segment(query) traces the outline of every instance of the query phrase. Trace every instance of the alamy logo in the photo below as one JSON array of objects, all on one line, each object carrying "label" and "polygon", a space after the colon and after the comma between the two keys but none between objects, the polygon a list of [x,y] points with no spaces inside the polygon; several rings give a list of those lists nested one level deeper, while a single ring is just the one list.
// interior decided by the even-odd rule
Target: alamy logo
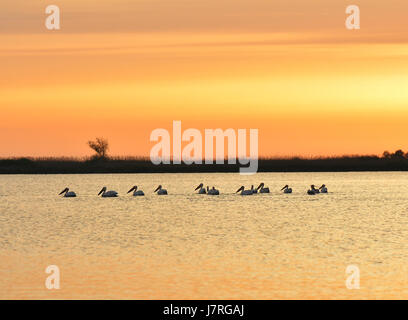
[{"label": "alamy logo", "polygon": [[354,265],[348,265],[346,269],[346,273],[348,276],[346,280],[346,285],[347,289],[351,290],[354,289],[360,289],[360,270],[358,266]]},{"label": "alamy logo", "polygon": [[47,16],[45,21],[45,25],[48,30],[59,30],[60,28],[60,10],[58,6],[54,5],[50,5],[46,7],[45,12],[45,13],[49,15]]},{"label": "alamy logo", "polygon": [[50,265],[46,268],[45,272],[48,274],[52,274],[46,278],[45,285],[47,289],[60,289],[60,271],[57,265]]},{"label": "alamy logo", "polygon": [[[48,30],[60,30],[60,8],[56,5],[48,5],[45,10],[45,13],[49,15],[46,18],[45,25]],[[345,24],[347,29],[352,30],[356,29],[356,30],[360,29],[360,11],[359,6],[355,5],[350,5],[346,7],[346,14],[350,14],[349,15],[346,20]]]},{"label": "alamy logo", "polygon": [[356,30],[360,29],[360,10],[358,6],[356,5],[351,5],[346,8],[346,14],[350,14],[349,15],[346,20],[345,24],[347,29],[352,30],[356,29]]},{"label": "alamy logo", "polygon": [[[236,130],[232,129],[205,129],[205,133],[204,144],[201,132],[197,129],[190,128],[182,132],[181,125],[181,121],[173,121],[172,143],[173,149],[173,164],[180,164],[183,162],[188,165],[193,164],[202,164],[203,156],[203,144],[204,146],[204,164],[214,164],[214,139],[215,143],[216,156],[215,158],[216,164],[224,164],[225,152],[225,138],[227,138],[228,160],[228,164],[236,164],[238,159],[239,163],[245,167],[240,167],[240,174],[247,175],[255,174],[258,169],[258,129],[249,129],[249,136],[250,140],[249,145],[249,157],[246,156],[247,152],[247,129],[241,129]],[[169,132],[165,129],[154,129],[150,136],[150,142],[159,142],[152,147],[150,154],[150,158],[153,164],[171,164],[171,137]],[[190,142],[182,149],[182,142]]]}]

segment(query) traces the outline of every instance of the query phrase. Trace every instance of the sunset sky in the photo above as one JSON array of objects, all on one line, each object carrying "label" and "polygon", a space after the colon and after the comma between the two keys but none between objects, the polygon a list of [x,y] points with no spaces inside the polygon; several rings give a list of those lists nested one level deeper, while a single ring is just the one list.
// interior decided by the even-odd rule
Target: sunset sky
[{"label": "sunset sky", "polygon": [[[264,156],[307,156],[353,154],[380,154],[385,150],[408,149],[408,2],[404,0],[312,0],[58,0],[1,0],[0,8],[0,157],[19,156],[84,156],[92,154],[85,142],[98,136],[108,138],[113,155],[148,156],[153,143],[149,141],[150,132],[157,128],[171,129],[173,120],[181,120],[183,129],[252,128],[259,129],[259,155]],[[49,31],[44,26],[46,5],[57,4],[61,10],[61,31]],[[350,31],[345,28],[346,7],[351,4],[359,5],[361,12],[361,29]]]}]

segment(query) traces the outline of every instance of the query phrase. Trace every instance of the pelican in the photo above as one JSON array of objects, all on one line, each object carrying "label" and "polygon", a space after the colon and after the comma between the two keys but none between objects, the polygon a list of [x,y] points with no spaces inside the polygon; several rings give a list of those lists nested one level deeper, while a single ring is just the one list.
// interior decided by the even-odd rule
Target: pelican
[{"label": "pelican", "polygon": [[115,191],[105,191],[108,189],[105,187],[104,186],[98,194],[98,196],[101,195],[103,197],[118,197],[118,193]]},{"label": "pelican", "polygon": [[288,188],[290,187],[287,185],[286,185],[280,190],[283,191],[285,192],[283,193],[288,193],[286,194],[292,193],[292,188]]},{"label": "pelican", "polygon": [[206,191],[204,187],[203,188],[203,183],[199,183],[201,184],[199,185],[195,188],[195,192],[197,190],[199,190],[198,194],[206,194]]},{"label": "pelican", "polygon": [[325,185],[324,183],[320,188],[319,188],[321,193],[328,193],[328,190],[326,186]]},{"label": "pelican", "polygon": [[168,194],[166,189],[163,189],[161,185],[159,185],[155,190],[154,192],[157,192],[158,195],[166,195]]},{"label": "pelican", "polygon": [[311,190],[310,188],[307,192],[308,195],[314,195],[318,193],[319,193],[321,192],[317,189],[316,189],[314,185],[311,185]]},{"label": "pelican", "polygon": [[70,192],[68,187],[66,188],[58,194],[60,195],[64,194],[63,198],[64,197],[76,197],[76,193],[72,191],[71,190]]},{"label": "pelican", "polygon": [[241,192],[240,194],[243,195],[252,195],[253,193],[253,189],[245,190],[244,186],[241,186],[236,192],[236,193]]},{"label": "pelican", "polygon": [[257,189],[256,188],[255,190],[253,185],[251,185],[251,190],[253,194],[256,194],[257,193]]},{"label": "pelican", "polygon": [[207,188],[207,194],[210,195],[217,195],[221,194],[219,192],[219,190],[215,189],[214,185],[212,188],[213,189],[209,189],[208,185]]},{"label": "pelican", "polygon": [[264,184],[263,182],[261,183],[260,184],[256,190],[259,190],[260,193],[270,193],[270,191],[268,187],[264,188]]},{"label": "pelican", "polygon": [[130,192],[134,191],[133,194],[133,196],[144,196],[144,192],[141,190],[136,190],[139,188],[136,186],[132,187],[127,193],[131,193]]}]

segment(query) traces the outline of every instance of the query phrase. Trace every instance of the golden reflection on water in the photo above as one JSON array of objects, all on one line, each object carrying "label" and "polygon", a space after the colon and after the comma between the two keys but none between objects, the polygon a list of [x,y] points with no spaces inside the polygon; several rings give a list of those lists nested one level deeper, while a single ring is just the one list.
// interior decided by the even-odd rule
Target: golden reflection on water
[{"label": "golden reflection on water", "polygon": [[[353,299],[408,298],[407,241],[408,173],[263,173],[248,177],[231,174],[96,175],[42,175],[0,176],[0,299]],[[259,184],[262,180],[273,193],[243,197],[232,194],[241,185]],[[61,290],[45,289],[45,267],[57,264],[61,273]],[[360,290],[347,290],[345,268],[351,264],[358,265],[361,273]],[[219,197],[193,194],[193,189],[201,182],[218,187],[222,193]],[[325,183],[329,188],[329,194],[312,197],[306,195],[307,185]],[[102,199],[95,196],[104,185],[119,192],[120,197],[116,199]],[[77,199],[62,199],[56,195],[67,185],[78,193]],[[135,183],[146,192],[146,198],[135,198],[125,193]],[[169,190],[169,195],[162,198],[152,193],[159,183]],[[295,191],[292,195],[280,194],[279,189],[288,182]]]}]

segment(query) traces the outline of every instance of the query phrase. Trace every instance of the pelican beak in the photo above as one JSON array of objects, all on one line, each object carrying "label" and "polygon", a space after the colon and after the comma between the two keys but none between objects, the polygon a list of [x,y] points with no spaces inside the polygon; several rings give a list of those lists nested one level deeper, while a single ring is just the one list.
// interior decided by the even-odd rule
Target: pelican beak
[{"label": "pelican beak", "polygon": [[156,192],[160,189],[160,186],[159,186],[153,191]]},{"label": "pelican beak", "polygon": [[127,193],[129,193],[136,189],[136,186],[135,186],[131,188]]},{"label": "pelican beak", "polygon": [[281,190],[281,191],[285,189],[286,187],[285,185]]},{"label": "pelican beak", "polygon": [[60,192],[59,195],[61,195],[69,190],[67,189],[69,188],[66,188]]},{"label": "pelican beak", "polygon": [[244,187],[242,186],[235,192],[237,193],[241,191]]},{"label": "pelican beak", "polygon": [[201,184],[195,188],[195,191],[201,188],[203,186]]},{"label": "pelican beak", "polygon": [[98,196],[102,194],[104,190],[104,188],[102,188],[100,192],[99,191]]}]

